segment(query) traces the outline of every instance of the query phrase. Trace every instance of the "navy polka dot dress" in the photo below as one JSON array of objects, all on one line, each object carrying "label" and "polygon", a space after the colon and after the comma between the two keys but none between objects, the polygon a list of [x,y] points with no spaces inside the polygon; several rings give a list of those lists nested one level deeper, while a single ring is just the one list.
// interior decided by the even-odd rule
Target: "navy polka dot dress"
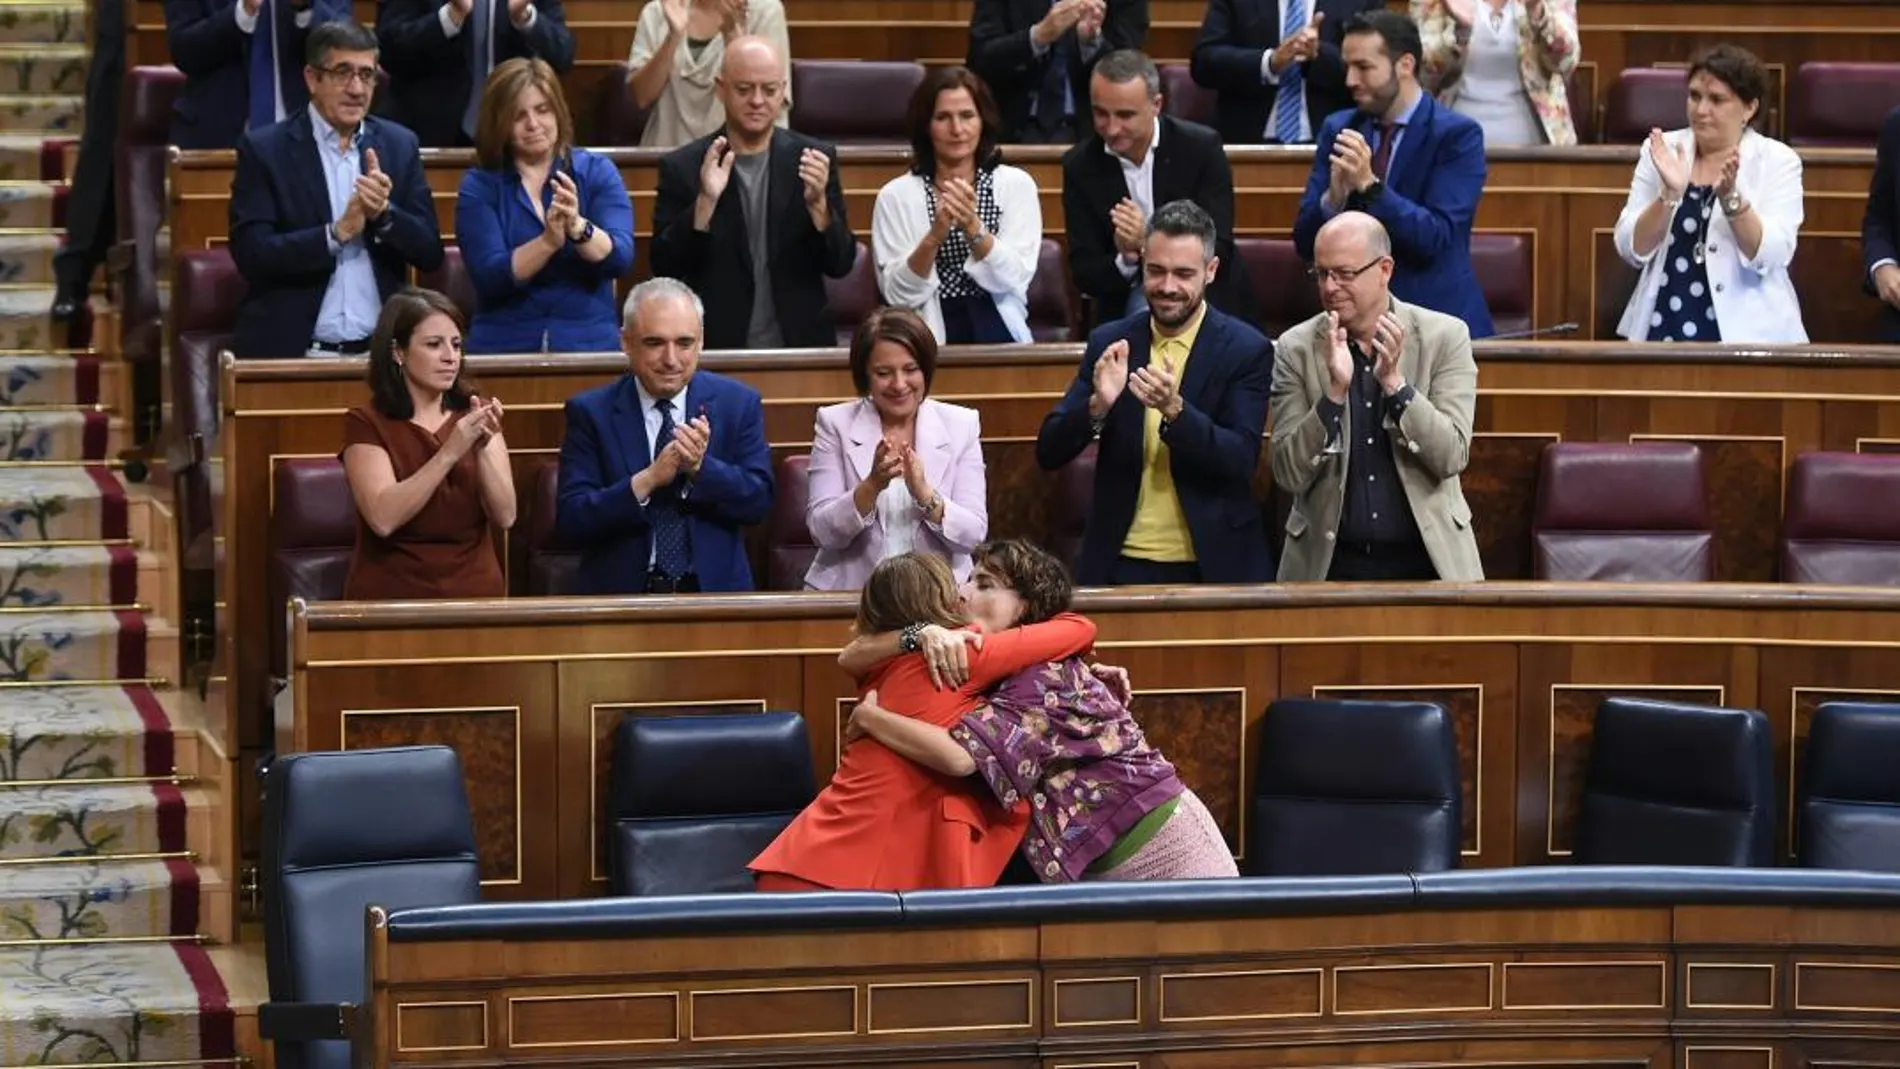
[{"label": "navy polka dot dress", "polygon": [[1675,214],[1663,268],[1662,281],[1651,317],[1647,340],[1655,341],[1721,342],[1721,338],[1705,263],[1698,254],[1716,206],[1713,186],[1688,186],[1683,202]]}]

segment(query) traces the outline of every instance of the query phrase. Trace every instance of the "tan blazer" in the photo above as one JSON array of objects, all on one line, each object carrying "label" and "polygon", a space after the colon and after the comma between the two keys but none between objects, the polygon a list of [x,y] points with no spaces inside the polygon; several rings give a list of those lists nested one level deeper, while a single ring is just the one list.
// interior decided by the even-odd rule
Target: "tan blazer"
[{"label": "tan blazer", "polygon": [[[1386,420],[1398,471],[1429,556],[1442,580],[1464,582],[1483,580],[1482,566],[1459,476],[1468,461],[1478,376],[1468,330],[1463,320],[1392,300],[1392,309],[1404,325],[1406,337],[1400,370],[1417,395],[1396,425]],[[1328,575],[1343,506],[1348,454],[1323,455],[1327,432],[1316,410],[1328,383],[1323,314],[1289,329],[1277,342],[1270,405],[1272,469],[1276,484],[1293,499],[1278,576],[1280,581],[1323,581]],[[1353,434],[1351,408],[1343,416],[1345,435]]]}]

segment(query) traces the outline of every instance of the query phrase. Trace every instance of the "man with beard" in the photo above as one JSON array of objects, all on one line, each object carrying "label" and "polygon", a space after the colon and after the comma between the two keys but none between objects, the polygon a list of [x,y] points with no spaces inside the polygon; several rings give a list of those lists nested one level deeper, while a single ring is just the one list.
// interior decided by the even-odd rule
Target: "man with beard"
[{"label": "man with beard", "polygon": [[1254,328],[1208,305],[1205,292],[1219,270],[1215,223],[1205,210],[1189,200],[1162,205],[1149,220],[1141,270],[1148,311],[1102,325],[1091,334],[1076,380],[1040,428],[1036,456],[1042,469],[1056,470],[1099,441],[1091,509],[1075,571],[1082,585],[1133,585],[1265,582],[1271,578],[1271,554],[1251,482],[1260,451],[1272,359],[1272,344]]},{"label": "man with beard", "polygon": [[1404,15],[1382,10],[1357,15],[1346,24],[1343,47],[1347,85],[1356,107],[1329,115],[1318,134],[1314,164],[1293,230],[1297,250],[1309,263],[1313,260],[1315,236],[1324,222],[1349,209],[1374,216],[1390,236],[1393,264],[1391,290],[1402,300],[1463,319],[1474,338],[1493,334],[1492,321],[1470,261],[1470,233],[1486,174],[1482,128],[1474,121],[1436,103],[1417,81],[1422,51],[1418,26]]},{"label": "man with beard", "polygon": [[1273,371],[1271,464],[1276,483],[1292,500],[1279,572],[1280,580],[1481,581],[1482,566],[1459,476],[1468,462],[1478,374],[1465,324],[1454,318],[1402,303],[1388,289],[1394,270],[1391,246],[1382,224],[1367,214],[1346,211],[1322,225],[1315,240],[1314,275],[1325,311],[1281,336]]}]

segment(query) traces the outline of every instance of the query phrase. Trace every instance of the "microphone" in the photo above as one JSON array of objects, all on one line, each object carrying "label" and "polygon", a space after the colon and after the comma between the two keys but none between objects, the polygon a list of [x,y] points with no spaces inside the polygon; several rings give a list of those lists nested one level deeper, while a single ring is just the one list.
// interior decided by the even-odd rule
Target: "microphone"
[{"label": "microphone", "polygon": [[1574,321],[1541,328],[1495,334],[1486,339],[1480,339],[1487,341],[1522,340],[1553,336],[1574,334],[1580,330],[1580,325]]}]

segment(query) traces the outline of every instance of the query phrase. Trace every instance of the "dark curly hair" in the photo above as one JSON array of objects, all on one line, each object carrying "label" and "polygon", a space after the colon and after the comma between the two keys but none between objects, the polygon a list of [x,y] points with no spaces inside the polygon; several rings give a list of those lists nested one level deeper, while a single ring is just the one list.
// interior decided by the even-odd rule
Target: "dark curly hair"
[{"label": "dark curly hair", "polygon": [[[372,392],[372,405],[386,418],[406,421],[414,417],[414,403],[407,386],[401,365],[397,361],[399,352],[408,348],[415,330],[427,319],[438,314],[450,317],[459,333],[466,333],[466,322],[458,306],[442,293],[424,288],[408,287],[395,294],[384,304],[370,344],[367,372],[367,380]],[[456,380],[442,398],[444,409],[466,410],[477,390],[467,377],[464,364],[458,371]]]},{"label": "dark curly hair", "polygon": [[1073,601],[1074,587],[1067,569],[1059,558],[1023,538],[985,541],[974,550],[973,563],[1003,581],[1023,602],[1022,616],[1017,621],[1018,626],[1044,622],[1070,609]]},{"label": "dark curly hair", "polygon": [[1751,52],[1737,45],[1724,43],[1704,50],[1692,58],[1687,77],[1692,78],[1699,73],[1705,73],[1726,85],[1742,103],[1753,105],[1761,101],[1768,88],[1768,73],[1762,62]]}]

